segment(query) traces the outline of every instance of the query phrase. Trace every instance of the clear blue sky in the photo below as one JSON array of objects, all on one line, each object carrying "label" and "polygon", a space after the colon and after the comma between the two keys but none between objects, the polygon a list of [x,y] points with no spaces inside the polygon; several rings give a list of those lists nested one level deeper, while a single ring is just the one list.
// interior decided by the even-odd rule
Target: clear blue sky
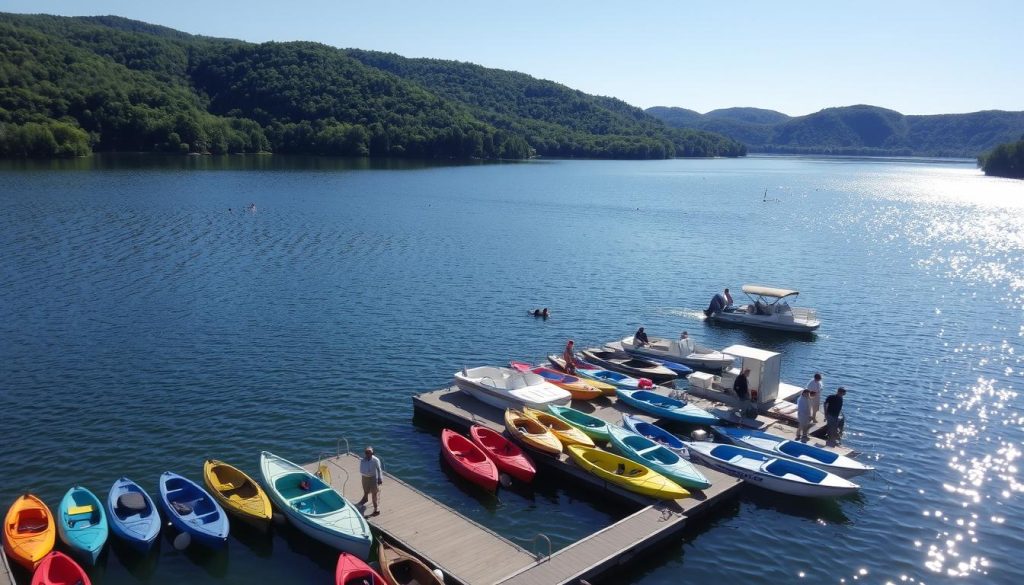
[{"label": "clear blue sky", "polygon": [[765,107],[798,116],[827,107],[866,103],[913,114],[955,113],[991,109],[1024,110],[1024,63],[1021,40],[1024,36],[1024,4],[1019,0],[975,2],[876,0],[791,2],[734,0],[730,2],[562,0],[496,2],[452,0],[312,0],[225,0],[0,0],[0,11],[70,15],[116,14],[192,33],[254,41],[312,40],[335,46],[388,51],[406,56],[452,59],[527,73],[590,93],[617,97],[637,106],[671,105],[702,111],[731,106]]}]

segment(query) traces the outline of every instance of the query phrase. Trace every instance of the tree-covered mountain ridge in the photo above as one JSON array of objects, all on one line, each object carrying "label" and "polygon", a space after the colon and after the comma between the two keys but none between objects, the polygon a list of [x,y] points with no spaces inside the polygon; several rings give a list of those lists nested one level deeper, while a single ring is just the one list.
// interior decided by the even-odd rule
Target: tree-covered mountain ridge
[{"label": "tree-covered mountain ridge", "polygon": [[312,42],[260,43],[196,36],[157,25],[116,17],[64,17],[0,13],[0,156],[53,156],[86,154],[92,151],[155,151],[189,153],[233,153],[264,152],[438,158],[519,159],[537,155],[596,158],[666,158],[676,156],[742,156],[746,149],[738,142],[707,131],[677,129],[619,100],[585,94],[557,83],[514,72],[451,61],[405,58],[390,54],[340,49]]},{"label": "tree-covered mountain ridge", "polygon": [[992,110],[961,114],[905,115],[895,111],[870,105],[828,108],[805,116],[791,117],[779,112],[754,108],[733,108],[717,110],[703,114],[683,108],[659,107],[648,108],[646,112],[675,127],[699,129],[720,133],[746,144],[750,151],[784,153],[965,157],[972,158],[1002,143],[1012,142],[1024,132],[1024,112]]}]

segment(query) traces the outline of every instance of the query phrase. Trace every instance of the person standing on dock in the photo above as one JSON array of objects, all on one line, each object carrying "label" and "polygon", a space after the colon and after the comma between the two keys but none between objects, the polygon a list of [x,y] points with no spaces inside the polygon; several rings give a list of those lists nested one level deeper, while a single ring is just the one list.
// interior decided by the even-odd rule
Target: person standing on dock
[{"label": "person standing on dock", "polygon": [[732,389],[739,399],[744,402],[749,400],[748,376],[750,372],[749,368],[742,370],[735,380]]},{"label": "person standing on dock", "polygon": [[834,446],[839,444],[839,438],[841,430],[841,420],[840,420],[843,404],[843,398],[846,392],[845,387],[838,387],[836,393],[827,397],[824,403],[824,414],[826,422],[826,441],[828,446]]},{"label": "person standing on dock", "polygon": [[808,433],[811,423],[810,391],[805,389],[801,393],[797,400],[797,409],[798,429],[796,441],[806,441],[810,439]]},{"label": "person standing on dock", "polygon": [[364,458],[361,459],[359,467],[363,492],[363,498],[356,504],[363,507],[367,502],[368,497],[372,498],[373,508],[373,514],[378,514],[378,498],[379,488],[382,483],[382,468],[380,460],[375,456],[372,446],[367,446],[364,453]]},{"label": "person standing on dock", "polygon": [[563,352],[564,369],[567,374],[575,374],[576,372],[574,352],[574,340],[569,339]]},{"label": "person standing on dock", "polygon": [[820,405],[820,398],[822,391],[822,373],[815,373],[812,380],[807,384],[805,388],[810,394],[811,422],[817,422],[817,416]]}]

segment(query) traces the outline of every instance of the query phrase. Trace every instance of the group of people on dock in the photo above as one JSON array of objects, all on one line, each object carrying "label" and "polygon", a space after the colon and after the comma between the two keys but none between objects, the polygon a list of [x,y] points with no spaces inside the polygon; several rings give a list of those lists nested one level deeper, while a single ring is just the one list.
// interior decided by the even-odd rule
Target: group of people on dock
[{"label": "group of people on dock", "polygon": [[[797,414],[798,421],[797,440],[805,441],[810,439],[808,433],[812,423],[817,423],[820,406],[820,397],[823,391],[822,380],[822,373],[815,373],[811,381],[805,386],[797,400]],[[837,388],[836,393],[826,398],[824,413],[826,424],[826,442],[830,447],[839,443],[843,422],[841,414],[846,389],[841,386]]]}]

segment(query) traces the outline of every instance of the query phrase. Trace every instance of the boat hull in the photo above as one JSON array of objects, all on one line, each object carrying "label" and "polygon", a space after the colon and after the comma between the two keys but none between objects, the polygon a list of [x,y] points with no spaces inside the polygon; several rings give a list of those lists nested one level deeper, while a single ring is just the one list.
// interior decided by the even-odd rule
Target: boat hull
[{"label": "boat hull", "polygon": [[[137,484],[126,478],[122,477],[115,481],[108,494],[106,511],[111,532],[138,552],[145,553],[151,549],[159,536],[161,525],[160,515],[152,498]],[[128,510],[119,505],[119,499],[125,494],[139,494],[143,502],[143,508],[139,510]]]},{"label": "boat hull", "polygon": [[778,319],[776,315],[754,315],[741,310],[725,311],[710,315],[708,319],[716,322],[789,332],[804,333],[811,333],[820,328],[820,321],[810,321],[806,322],[793,320]]},{"label": "boat hull", "polygon": [[627,337],[619,343],[623,350],[630,354],[650,359],[660,359],[681,364],[690,368],[711,371],[718,371],[730,366],[734,360],[733,356],[714,351],[702,353],[703,349],[685,354],[659,350],[659,340],[655,340],[653,346],[637,346],[633,344],[632,337]]}]

